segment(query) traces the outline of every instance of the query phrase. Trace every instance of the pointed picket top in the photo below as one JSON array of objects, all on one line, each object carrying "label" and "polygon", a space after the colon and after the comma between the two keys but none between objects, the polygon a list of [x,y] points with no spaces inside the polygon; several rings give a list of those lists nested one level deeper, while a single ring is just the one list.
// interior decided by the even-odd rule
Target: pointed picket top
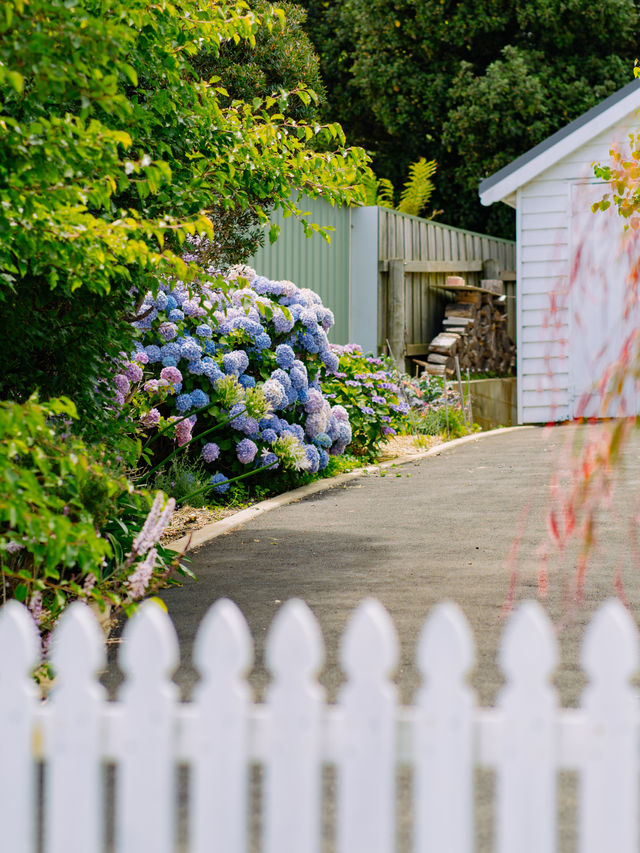
[{"label": "pointed picket top", "polygon": [[436,606],[426,621],[419,637],[417,652],[417,665],[424,679],[428,682],[457,682],[470,671],[475,661],[475,653],[473,637],[469,624],[461,609],[455,603],[445,601]]},{"label": "pointed picket top", "polygon": [[0,683],[15,682],[31,672],[40,661],[40,644],[37,630],[32,617],[26,607],[14,600],[10,600],[0,608]]},{"label": "pointed picket top", "polygon": [[[53,632],[50,657],[55,674],[61,683],[78,682],[93,680],[93,675],[104,667],[106,658],[103,633],[95,616],[87,605],[81,602],[75,602],[66,608]],[[54,692],[58,690],[56,685]]]},{"label": "pointed picket top", "polygon": [[586,630],[581,651],[581,663],[584,671],[590,679],[605,679],[609,681],[627,681],[635,672],[638,666],[638,632],[630,613],[618,599],[610,599],[599,607]]},{"label": "pointed picket top", "polygon": [[324,643],[317,620],[305,602],[300,599],[291,599],[280,608],[271,625],[267,636],[265,656],[267,665],[271,673],[285,679],[289,676],[295,677],[299,674],[315,675],[320,669],[324,661]]},{"label": "pointed picket top", "polygon": [[520,604],[510,617],[502,636],[499,654],[499,661],[501,669],[508,681],[519,682],[524,672],[527,681],[546,682],[557,664],[558,657],[557,644],[552,625],[544,609],[538,602],[530,600]]},{"label": "pointed picket top", "polygon": [[143,603],[124,628],[118,661],[120,667],[125,674],[135,679],[155,681],[172,675],[179,664],[179,645],[175,629],[171,620],[162,607],[155,602],[149,600]]},{"label": "pointed picket top", "polygon": [[396,667],[399,651],[399,646],[394,624],[387,611],[377,599],[368,598],[361,603],[350,617],[340,645],[340,662],[344,672],[353,679],[368,679],[372,677],[390,676]]},{"label": "pointed picket top", "polygon": [[220,599],[209,608],[201,623],[196,636],[193,653],[193,662],[199,673],[213,681],[227,673],[246,674],[253,664],[253,646],[251,634],[245,618],[239,608],[230,599]]}]

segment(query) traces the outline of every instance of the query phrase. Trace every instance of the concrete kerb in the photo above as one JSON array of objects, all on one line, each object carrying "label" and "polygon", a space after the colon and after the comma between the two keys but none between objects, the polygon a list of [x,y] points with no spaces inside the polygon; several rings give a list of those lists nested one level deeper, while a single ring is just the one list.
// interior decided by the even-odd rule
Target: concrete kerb
[{"label": "concrete kerb", "polygon": [[211,523],[190,534],[168,543],[167,547],[172,550],[183,553],[200,547],[220,536],[247,523],[264,513],[303,499],[319,492],[328,490],[342,485],[362,476],[396,466],[413,462],[448,451],[468,442],[478,442],[488,436],[534,428],[529,426],[515,426],[471,434],[433,447],[423,452],[403,455],[382,463],[369,465],[332,478],[323,479],[258,503],[222,520]]}]

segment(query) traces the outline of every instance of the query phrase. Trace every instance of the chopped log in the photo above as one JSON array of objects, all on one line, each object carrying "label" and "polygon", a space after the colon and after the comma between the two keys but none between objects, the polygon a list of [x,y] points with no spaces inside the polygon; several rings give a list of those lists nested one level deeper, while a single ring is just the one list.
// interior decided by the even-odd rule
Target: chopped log
[{"label": "chopped log", "polygon": [[451,287],[463,287],[467,285],[463,277],[457,276],[447,276],[446,281],[446,286]]},{"label": "chopped log", "polygon": [[460,317],[475,318],[477,311],[477,306],[473,303],[468,303],[454,302],[446,305],[445,310],[445,318],[456,317]]},{"label": "chopped log", "polygon": [[466,330],[472,328],[474,324],[474,319],[470,317],[453,316],[455,317],[444,317],[443,325],[448,331],[450,326],[451,327],[457,326]]},{"label": "chopped log", "polygon": [[461,303],[471,303],[475,305],[481,305],[483,295],[488,295],[483,293],[480,291],[476,291],[466,290],[464,291],[458,291],[456,295],[457,301]]},{"label": "chopped log", "polygon": [[443,353],[449,355],[453,355],[457,352],[458,343],[461,335],[444,332],[438,335],[430,344],[429,349],[431,351]]},{"label": "chopped log", "polygon": [[446,365],[450,360],[453,361],[452,357],[439,353],[431,352],[427,357],[427,362],[433,364],[442,364]]}]

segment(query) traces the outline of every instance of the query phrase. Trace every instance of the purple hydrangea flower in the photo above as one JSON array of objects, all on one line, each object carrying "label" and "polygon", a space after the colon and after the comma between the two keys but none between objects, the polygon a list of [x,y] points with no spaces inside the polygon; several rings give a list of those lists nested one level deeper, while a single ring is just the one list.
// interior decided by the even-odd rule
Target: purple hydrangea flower
[{"label": "purple hydrangea flower", "polygon": [[149,363],[149,357],[145,351],[139,351],[133,356],[133,360],[139,363],[144,365]]},{"label": "purple hydrangea flower", "polygon": [[324,405],[324,399],[319,390],[312,388],[308,392],[308,400],[304,408],[307,413],[313,413],[321,411]]},{"label": "purple hydrangea flower", "polygon": [[311,473],[316,473],[319,469],[320,460],[320,456],[318,450],[315,446],[311,445],[305,445],[305,453],[309,462],[309,467],[307,470]]},{"label": "purple hydrangea flower", "polygon": [[214,461],[218,458],[220,454],[220,450],[217,444],[211,442],[204,445],[202,449],[202,457],[206,463],[210,463]]},{"label": "purple hydrangea flower", "polygon": [[256,444],[248,438],[245,438],[236,445],[236,454],[240,463],[245,465],[251,463],[254,459],[258,451],[258,448]]},{"label": "purple hydrangea flower", "polygon": [[183,382],[183,377],[180,371],[174,366],[167,366],[162,369],[160,376],[161,378],[174,385]]},{"label": "purple hydrangea flower", "polygon": [[157,426],[160,420],[161,415],[158,409],[153,408],[142,418],[142,422],[145,427],[150,428]]},{"label": "purple hydrangea flower", "polygon": [[387,401],[386,400],[385,398],[379,395],[372,395],[372,402],[373,402],[380,405],[385,405]]},{"label": "purple hydrangea flower", "polygon": [[130,382],[128,378],[123,374],[116,374],[114,377],[114,384],[120,394],[125,395],[129,392],[130,388]]},{"label": "purple hydrangea flower", "polygon": [[143,376],[143,372],[141,368],[138,364],[133,363],[129,363],[126,368],[126,375],[128,379],[132,382],[139,382]]},{"label": "purple hydrangea flower", "polygon": [[170,341],[174,339],[178,334],[178,328],[174,323],[166,322],[161,324],[158,328],[158,333],[161,338],[166,341]]}]

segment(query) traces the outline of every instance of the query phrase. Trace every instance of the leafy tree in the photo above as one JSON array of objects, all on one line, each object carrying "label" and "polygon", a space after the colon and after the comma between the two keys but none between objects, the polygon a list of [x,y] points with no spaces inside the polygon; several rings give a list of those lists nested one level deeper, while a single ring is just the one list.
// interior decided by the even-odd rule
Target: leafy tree
[{"label": "leafy tree", "polygon": [[[383,178],[379,179],[372,174],[363,178],[366,204],[394,208],[401,212],[416,216],[420,215],[424,210],[435,188],[431,178],[436,171],[437,165],[435,161],[427,161],[423,157],[409,166],[408,175],[400,195],[399,204],[395,206],[395,188],[389,179]],[[435,216],[436,210],[430,216]]]},{"label": "leafy tree", "polygon": [[513,227],[510,210],[482,209],[477,198],[478,183],[628,81],[635,53],[638,16],[633,0],[604,0],[598,5],[577,0],[476,0],[392,0],[347,0],[333,5],[321,0],[300,0],[309,11],[308,29],[320,55],[330,114],[339,115],[350,139],[366,146],[373,156],[375,172],[397,183],[406,172],[408,165],[424,152],[437,161],[442,176],[433,200],[451,224],[510,236]]},{"label": "leafy tree", "polygon": [[[290,106],[311,104],[316,96],[303,84],[293,91],[247,101],[231,101],[221,84],[198,74],[197,57],[204,52],[215,55],[225,43],[256,45],[257,34],[284,16],[267,5],[259,16],[241,2],[185,0],[150,5],[143,0],[79,0],[7,0],[0,24],[0,332],[3,368],[0,378],[0,397],[24,400],[38,387],[43,397],[64,393],[75,399],[84,418],[101,412],[100,378],[111,374],[121,351],[129,349],[138,297],[155,287],[159,277],[175,276],[187,282],[197,270],[181,258],[181,245],[188,234],[204,233],[225,253],[212,219],[224,220],[224,211],[244,212],[266,222],[265,202],[298,216],[292,188],[342,204],[359,197],[359,176],[366,162],[362,151],[343,151],[344,137],[338,126],[310,124],[291,116]],[[332,150],[316,151],[314,141],[333,142]],[[305,222],[307,232],[318,227]]]}]

